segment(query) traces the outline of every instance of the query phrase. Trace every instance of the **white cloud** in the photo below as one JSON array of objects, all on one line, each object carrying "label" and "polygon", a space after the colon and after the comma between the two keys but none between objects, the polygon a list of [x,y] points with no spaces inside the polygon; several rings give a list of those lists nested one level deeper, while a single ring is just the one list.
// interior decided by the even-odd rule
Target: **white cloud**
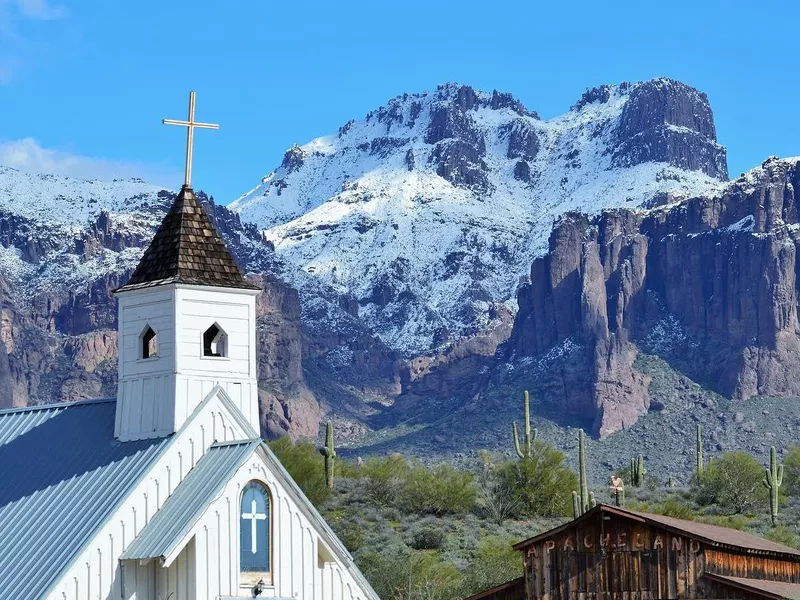
[{"label": "white cloud", "polygon": [[61,6],[48,3],[47,0],[0,0],[0,8],[7,8],[15,9],[21,16],[32,19],[43,20],[55,20],[64,17],[66,13],[65,9]]},{"label": "white cloud", "polygon": [[0,142],[0,165],[11,167],[21,171],[54,174],[80,179],[98,179],[102,180],[140,178],[152,184],[162,185],[181,180],[180,175],[158,165],[91,157],[43,147],[33,138],[22,139]]}]

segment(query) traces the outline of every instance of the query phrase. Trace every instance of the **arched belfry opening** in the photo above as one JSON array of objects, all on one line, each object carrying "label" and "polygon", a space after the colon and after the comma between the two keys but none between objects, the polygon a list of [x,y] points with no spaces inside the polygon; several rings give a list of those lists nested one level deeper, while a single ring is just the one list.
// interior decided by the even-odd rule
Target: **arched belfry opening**
[{"label": "arched belfry opening", "polygon": [[157,356],[157,334],[148,324],[140,335],[140,357],[144,359],[153,358]]},{"label": "arched belfry opening", "polygon": [[203,333],[203,356],[208,357],[226,357],[228,348],[228,337],[225,331],[215,322]]}]

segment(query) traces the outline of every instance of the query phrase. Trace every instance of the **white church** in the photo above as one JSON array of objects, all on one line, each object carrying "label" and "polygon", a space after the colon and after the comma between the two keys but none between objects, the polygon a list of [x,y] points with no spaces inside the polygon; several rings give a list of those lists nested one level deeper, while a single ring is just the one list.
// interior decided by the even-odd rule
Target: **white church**
[{"label": "white church", "polygon": [[350,555],[259,436],[255,299],[259,290],[245,279],[192,191],[190,180],[193,128],[214,126],[194,122],[194,96],[192,92],[188,121],[164,121],[189,127],[185,183],[129,281],[114,292],[118,300],[119,387],[117,397],[0,411],[0,600],[208,600],[265,597],[305,600],[379,600]]}]

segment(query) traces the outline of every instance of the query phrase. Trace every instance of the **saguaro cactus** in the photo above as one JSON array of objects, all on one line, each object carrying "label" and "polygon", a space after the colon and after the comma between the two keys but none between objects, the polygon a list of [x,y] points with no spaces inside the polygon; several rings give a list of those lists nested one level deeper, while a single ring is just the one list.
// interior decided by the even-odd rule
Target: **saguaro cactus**
[{"label": "saguaro cactus", "polygon": [[770,511],[772,524],[775,525],[777,521],[778,507],[778,491],[782,483],[784,466],[781,464],[779,465],[777,461],[777,454],[775,446],[771,446],[770,455],[770,464],[769,468],[765,469],[765,476],[763,483],[769,491],[770,499]]},{"label": "saguaro cactus", "polygon": [[615,505],[618,507],[624,507],[625,503],[625,492],[623,487],[619,487],[614,490],[614,495]]},{"label": "saguaro cactus", "polygon": [[332,491],[334,484],[334,465],[336,454],[334,445],[333,430],[332,422],[328,421],[326,427],[326,437],[325,446],[319,449],[324,458],[326,483],[328,489]]},{"label": "saguaro cactus", "polygon": [[630,465],[630,474],[631,484],[636,487],[640,487],[643,484],[646,473],[643,456],[639,454],[637,459],[631,458]]},{"label": "saguaro cactus", "polygon": [[696,477],[698,480],[702,477],[704,469],[703,458],[702,428],[702,427],[699,423],[696,426]]},{"label": "saguaro cactus", "polygon": [[582,510],[580,500],[577,492],[573,490],[572,494],[573,514],[574,519],[576,519],[582,515]]},{"label": "saguaro cactus", "polygon": [[578,437],[579,445],[579,469],[580,493],[576,491],[572,491],[573,499],[573,513],[575,518],[580,516],[597,504],[593,494],[588,491],[584,433],[580,428]]},{"label": "saguaro cactus", "polygon": [[524,445],[520,444],[518,432],[517,423],[513,422],[513,436],[516,452],[520,459],[530,458],[532,454],[532,442],[538,437],[538,430],[534,429],[532,434],[530,418],[529,397],[529,393],[526,389],[523,394],[524,406]]},{"label": "saguaro cactus", "polygon": [[579,471],[580,491],[581,507],[585,513],[589,508],[589,496],[587,480],[586,462],[585,443],[585,438],[583,429],[579,429]]}]

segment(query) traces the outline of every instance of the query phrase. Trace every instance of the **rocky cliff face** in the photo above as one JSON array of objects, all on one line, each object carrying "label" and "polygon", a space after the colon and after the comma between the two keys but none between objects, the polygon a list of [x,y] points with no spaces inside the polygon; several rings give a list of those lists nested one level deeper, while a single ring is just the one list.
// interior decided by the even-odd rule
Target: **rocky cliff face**
[{"label": "rocky cliff face", "polygon": [[387,345],[410,359],[420,354],[447,352],[448,345],[500,324],[491,322],[492,307],[501,302],[514,311],[514,293],[518,280],[535,257],[545,252],[553,221],[569,209],[594,214],[607,207],[644,205],[657,197],[687,197],[709,189],[727,177],[724,148],[717,144],[712,112],[704,95],[688,86],[668,79],[590,89],[566,114],[545,121],[509,94],[481,92],[468,86],[446,84],[431,92],[398,96],[360,120],[347,122],[337,133],[288,150],[281,165],[230,206],[245,222],[255,224],[274,245],[277,255],[305,278],[291,283],[303,293],[315,293],[306,285],[320,283],[357,300],[359,319]]},{"label": "rocky cliff face", "polygon": [[616,166],[629,166],[651,161],[667,163],[678,168],[703,172],[714,178],[726,180],[728,176],[725,148],[716,143],[716,130],[710,105],[705,94],[680,82],[660,79],[630,89],[630,99],[623,108],[616,134],[616,141],[612,162]]},{"label": "rocky cliff face", "polygon": [[[402,95],[335,134],[288,150],[280,166],[229,209],[204,198],[208,211],[238,261],[263,290],[258,300],[259,370],[263,433],[315,437],[321,418],[332,412],[340,439],[380,438],[385,427],[421,427],[452,409],[463,428],[487,418],[504,373],[530,372],[536,396],[569,424],[586,423],[602,437],[630,426],[651,407],[649,380],[636,366],[640,353],[654,354],[709,388],[734,398],[799,394],[796,261],[798,167],[795,162],[772,160],[733,182],[726,182],[725,149],[718,144],[711,110],[704,94],[677,81],[661,80],[589,89],[568,113],[546,121],[510,95],[447,84],[432,92]],[[125,282],[171,201],[173,193],[137,182],[86,182],[25,174],[0,167],[0,407],[116,393],[116,310],[109,291]]]},{"label": "rocky cliff face", "polygon": [[613,209],[591,219],[581,214],[566,215],[553,230],[547,255],[533,261],[529,280],[518,289],[519,309],[507,350],[515,357],[555,357],[557,366],[541,383],[545,400],[576,416],[593,418],[596,432],[602,437],[630,425],[649,408],[648,381],[633,366],[639,348],[663,357],[682,371],[726,397],[745,398],[755,395],[786,396],[800,395],[797,363],[800,355],[797,314],[797,276],[798,215],[795,191],[800,183],[800,162],[772,159],[726,186],[718,193],[645,211]]}]

